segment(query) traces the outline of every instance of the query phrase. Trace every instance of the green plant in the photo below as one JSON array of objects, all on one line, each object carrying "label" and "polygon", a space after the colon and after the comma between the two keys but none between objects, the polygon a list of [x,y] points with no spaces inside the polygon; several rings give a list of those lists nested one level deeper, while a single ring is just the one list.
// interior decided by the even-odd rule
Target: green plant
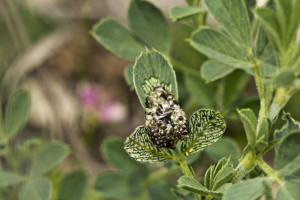
[{"label": "green plant", "polygon": [[31,105],[31,98],[29,93],[25,90],[19,90],[12,94],[12,95],[8,100],[3,119],[2,110],[0,108],[0,123],[1,151],[0,151],[2,162],[0,173],[0,195],[1,199],[15,199],[26,200],[30,199],[35,200],[46,200],[50,198],[52,188],[52,184],[50,180],[44,176],[47,172],[59,163],[68,155],[70,151],[68,146],[61,142],[44,142],[40,139],[27,139],[19,143],[13,142],[18,133],[24,126],[29,116]]},{"label": "green plant", "polygon": [[[135,61],[134,65],[128,66],[125,71],[125,77],[129,85],[135,90],[144,109],[149,109],[145,102],[156,86],[162,86],[178,100],[178,90],[181,98],[179,102],[188,114],[200,106],[207,108],[196,111],[191,117],[189,123],[190,132],[189,137],[178,142],[175,148],[158,147],[151,138],[153,131],[145,126],[140,126],[125,140],[125,149],[132,158],[140,162],[149,163],[172,160],[180,166],[184,175],[178,179],[178,186],[195,194],[195,199],[257,199],[264,195],[266,199],[273,199],[271,192],[272,183],[276,182],[280,185],[275,199],[297,199],[300,185],[299,176],[299,149],[300,135],[299,122],[295,121],[288,113],[283,113],[282,118],[285,122],[281,129],[276,128],[276,119],[280,117],[280,112],[292,96],[299,90],[300,44],[296,39],[300,21],[300,0],[270,0],[262,7],[256,7],[256,0],[205,0],[206,9],[202,8],[199,0],[187,0],[187,6],[179,6],[171,8],[170,15],[173,20],[182,23],[170,31],[167,21],[160,10],[148,1],[132,0],[128,10],[128,21],[131,32],[114,19],[105,19],[95,26],[92,33],[95,39],[115,55],[128,60]],[[218,157],[219,162],[207,170],[203,181],[199,181],[191,167],[186,164],[186,157],[203,150],[221,138],[226,127],[222,115],[228,120],[240,119],[244,127],[247,143],[237,165],[230,163],[230,158]],[[258,99],[252,96],[238,98],[250,75],[254,78],[259,99],[258,112],[249,106]],[[207,12],[211,14],[222,27],[221,31],[205,25]],[[275,147],[275,162],[274,169],[263,160],[263,156]],[[193,196],[183,194],[179,189],[174,191],[178,199],[193,199]],[[173,43],[174,49],[171,48],[171,32],[175,39]],[[201,76],[197,69],[201,66]],[[176,70],[177,80],[172,67]],[[218,113],[212,109],[221,110]]]}]

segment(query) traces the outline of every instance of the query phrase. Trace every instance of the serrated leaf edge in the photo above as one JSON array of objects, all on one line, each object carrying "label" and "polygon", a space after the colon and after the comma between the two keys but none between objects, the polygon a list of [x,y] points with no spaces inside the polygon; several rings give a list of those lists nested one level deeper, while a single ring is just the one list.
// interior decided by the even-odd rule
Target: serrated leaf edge
[{"label": "serrated leaf edge", "polygon": [[[213,119],[210,120],[209,119],[206,125],[205,125],[195,139],[191,143],[188,148],[185,149],[182,153],[185,155],[187,155],[195,144],[200,137],[203,136],[204,133],[207,127],[208,126],[212,123],[211,122]],[[199,109],[202,110],[210,110],[216,113],[215,114],[215,115],[220,114],[221,116],[221,113],[219,112],[217,112],[212,109]],[[224,130],[226,129],[226,125],[224,122]],[[195,113],[199,111],[199,110],[195,112]],[[195,153],[194,151],[193,153]]]}]

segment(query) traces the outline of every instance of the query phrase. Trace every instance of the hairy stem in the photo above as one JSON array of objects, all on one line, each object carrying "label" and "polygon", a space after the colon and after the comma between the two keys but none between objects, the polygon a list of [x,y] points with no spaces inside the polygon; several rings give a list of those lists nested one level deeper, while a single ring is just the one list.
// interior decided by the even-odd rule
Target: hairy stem
[{"label": "hairy stem", "polygon": [[259,167],[270,177],[272,177],[275,181],[281,185],[283,184],[283,182],[278,175],[276,171],[272,168],[265,162],[261,159],[263,158],[260,158],[256,159],[256,162]]},{"label": "hairy stem", "polygon": [[240,160],[240,161],[237,167],[235,168],[233,178],[232,176],[231,182],[234,183],[238,182],[254,168],[256,164],[255,160],[256,160],[254,153],[252,151],[248,151],[248,152],[244,154]]},{"label": "hairy stem", "polygon": [[261,73],[260,72],[259,65],[254,59],[254,64],[253,68],[254,76],[258,92],[260,99],[260,107],[258,119],[257,128],[257,134],[258,132],[258,131],[264,118],[267,116],[267,109],[266,100],[265,89],[264,85],[262,81]]},{"label": "hairy stem", "polygon": [[189,167],[184,159],[181,159],[177,161],[179,162],[179,163],[182,171],[184,175],[192,177],[194,177]]},{"label": "hairy stem", "polygon": [[[183,159],[178,160],[179,163],[182,171],[184,174],[184,175],[189,176],[194,178],[194,177],[184,158],[183,156]],[[198,194],[194,194],[197,200],[201,200],[201,196]]]},{"label": "hairy stem", "polygon": [[[174,161],[179,164],[184,175],[194,178],[195,178],[189,167],[186,162],[184,154],[177,148],[176,149],[176,159]],[[201,196],[198,194],[194,194],[197,200],[201,200]]]}]

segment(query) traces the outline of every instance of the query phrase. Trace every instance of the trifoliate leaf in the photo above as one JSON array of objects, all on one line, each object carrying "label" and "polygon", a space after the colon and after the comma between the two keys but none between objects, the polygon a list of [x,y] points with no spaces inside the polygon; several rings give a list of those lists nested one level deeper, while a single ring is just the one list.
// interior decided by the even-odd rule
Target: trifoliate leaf
[{"label": "trifoliate leaf", "polygon": [[182,146],[182,152],[187,155],[189,155],[198,152],[211,145],[218,141],[221,137],[225,130],[226,126],[223,116],[220,113],[213,110],[207,109],[200,109],[193,114],[190,119],[189,126],[191,131],[189,137],[186,141]]},{"label": "trifoliate leaf", "polygon": [[170,149],[166,148],[158,147],[151,141],[150,134],[150,130],[144,126],[140,126],[126,139],[125,143],[125,147],[124,147],[127,153],[134,159],[140,162],[145,163],[155,163],[165,161],[167,161],[173,158],[172,154]]},{"label": "trifoliate leaf", "polygon": [[224,158],[220,160],[216,166],[211,166],[207,171],[205,175],[205,187],[207,187],[207,189],[215,191],[221,186],[229,181],[230,181],[231,178],[233,173],[234,168],[233,167],[229,162],[230,162],[229,159],[225,158]]},{"label": "trifoliate leaf", "polygon": [[189,191],[195,193],[202,195],[210,195],[216,197],[220,197],[222,194],[218,192],[211,191],[206,188],[198,182],[195,178],[187,176],[182,176],[178,181],[179,187]]}]

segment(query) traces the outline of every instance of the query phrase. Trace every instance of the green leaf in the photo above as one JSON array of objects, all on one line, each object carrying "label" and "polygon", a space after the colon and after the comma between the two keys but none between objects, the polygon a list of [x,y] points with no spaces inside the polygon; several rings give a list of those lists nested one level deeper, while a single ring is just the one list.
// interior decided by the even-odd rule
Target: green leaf
[{"label": "green leaf", "polygon": [[231,179],[234,172],[234,169],[232,165],[228,165],[229,164],[222,166],[222,167],[219,171],[215,171],[214,173],[214,177],[212,186],[212,190],[214,191],[218,191],[218,190],[223,184],[228,183]]},{"label": "green leaf", "polygon": [[297,36],[297,32],[299,28],[300,22],[300,12],[299,14],[300,6],[300,2],[296,0],[297,1],[292,1],[291,12],[288,10],[285,11],[290,14],[290,18],[286,20],[285,24],[288,26],[287,29],[285,37],[286,41],[286,45],[293,45],[294,42]]},{"label": "green leaf", "polygon": [[231,183],[226,183],[224,184],[217,189],[216,192],[224,194],[226,192],[230,189],[233,184]]},{"label": "green leaf", "polygon": [[300,160],[300,155],[297,156],[288,163],[282,168],[279,171],[279,175],[282,176],[287,176],[291,175],[296,172],[300,171],[300,164],[299,166]]},{"label": "green leaf", "polygon": [[132,64],[128,65],[124,70],[124,74],[125,80],[128,85],[128,87],[129,85],[131,89],[134,89],[133,73],[133,69],[134,65]]},{"label": "green leaf", "polygon": [[8,186],[17,184],[23,181],[23,177],[22,177],[18,174],[14,173],[1,170],[0,171],[0,187],[6,187]]},{"label": "green leaf", "polygon": [[228,109],[232,104],[235,110],[237,105],[233,104],[237,99],[240,95],[241,92],[244,88],[249,79],[249,75],[247,74],[243,71],[239,70],[235,70],[235,71],[225,78],[224,81],[225,82],[223,86],[224,86],[223,103],[224,107]]},{"label": "green leaf", "polygon": [[179,178],[178,183],[179,184],[178,187],[182,188],[191,192],[203,195],[212,195],[216,197],[220,197],[221,195],[221,193],[217,193],[209,190],[207,189],[203,186],[195,179],[191,177],[187,176],[183,176]]},{"label": "green leaf", "polygon": [[230,162],[234,164],[237,164],[239,159],[241,155],[241,151],[236,141],[231,138],[227,137],[223,137],[217,142],[213,145],[209,147],[205,150],[212,160],[216,162],[225,157],[229,157],[230,155]]},{"label": "green leaf", "polygon": [[16,92],[9,98],[8,103],[6,107],[5,116],[4,127],[5,125],[5,134],[10,138],[16,135],[20,129],[22,129],[25,124],[26,123],[30,113],[31,107],[31,97],[29,92],[21,89]]},{"label": "green leaf", "polygon": [[158,147],[154,144],[153,143],[150,137],[150,130],[144,126],[140,126],[126,139],[124,149],[125,147],[126,152],[134,159],[140,162],[145,163],[155,163],[165,161],[167,161],[173,158],[171,151],[167,148]]},{"label": "green leaf", "polygon": [[291,180],[293,181],[288,181],[283,184],[283,186],[282,184],[278,190],[276,197],[276,200],[298,200],[300,195],[300,189],[299,191],[300,185],[300,181],[298,180]]},{"label": "green leaf", "polygon": [[175,196],[176,198],[174,199],[179,200],[196,200],[196,198],[194,194],[185,190],[179,188],[177,189],[173,189],[172,191],[173,197]]},{"label": "green leaf", "polygon": [[259,111],[259,105],[260,101],[258,96],[256,95],[247,95],[249,96],[244,96],[239,98],[232,104],[230,108],[232,109],[227,113],[226,114],[226,118],[236,121],[240,121],[240,119],[237,111],[236,108],[240,109],[245,108],[249,108],[255,112],[256,113],[260,112]]},{"label": "green leaf", "polygon": [[210,167],[207,171],[205,175],[204,182],[205,187],[210,190],[215,191],[216,191],[223,185],[231,180],[233,173],[234,169],[232,165],[228,163],[231,161],[225,157],[218,162],[216,166],[214,165]]},{"label": "green leaf", "polygon": [[245,3],[243,0],[215,0],[213,1],[209,0],[205,0],[205,3],[209,11],[214,17],[222,26],[231,38],[237,41],[240,46],[246,51],[251,47],[252,39],[249,20],[247,11]]},{"label": "green leaf", "polygon": [[92,34],[94,38],[108,50],[112,52],[114,54],[124,59],[129,60],[135,60],[135,59],[141,52],[145,50],[145,45],[144,45],[139,42],[130,34],[126,28],[117,21],[113,19],[107,18],[105,19],[104,19],[93,27]]},{"label": "green leaf", "polygon": [[253,147],[255,146],[256,138],[256,126],[257,121],[256,117],[254,113],[251,109],[242,109],[237,111],[242,121],[244,128],[244,129],[246,133],[248,143]]},{"label": "green leaf", "polygon": [[272,44],[269,40],[265,32],[261,26],[260,25],[258,32],[256,41],[256,45],[254,51],[255,54],[257,58],[260,62],[260,70],[262,74],[263,77],[270,77],[275,74],[276,70],[277,72],[277,66],[276,68],[277,62],[275,50]]},{"label": "green leaf", "polygon": [[147,1],[133,0],[130,4],[128,11],[128,21],[131,28],[138,37],[147,44],[152,47],[164,53],[168,53],[170,49],[171,44],[170,31],[168,23],[166,19],[160,9],[156,7],[151,3]]},{"label": "green leaf", "polygon": [[274,12],[271,8],[263,7],[261,7],[254,10],[255,17],[256,16],[261,23],[269,37],[269,38],[273,44],[277,49],[280,49],[281,45],[281,32],[279,23],[276,16]]},{"label": "green leaf", "polygon": [[251,65],[246,53],[230,38],[228,36],[221,32],[207,27],[203,27],[194,32],[190,41],[190,44],[197,50],[205,55],[222,63],[226,64],[235,68],[243,69],[249,72]]},{"label": "green leaf", "polygon": [[171,189],[175,188],[175,185],[169,182],[161,180],[161,181],[156,182],[156,183],[151,185],[149,189],[149,196],[151,200],[174,200],[174,198],[172,194]]},{"label": "green leaf", "polygon": [[292,41],[293,43],[295,38],[297,31],[299,27],[300,14],[299,13],[300,5],[299,1],[287,1],[277,0],[276,3],[276,13],[278,21],[279,24],[282,31],[282,36],[283,46],[287,49]]},{"label": "green leaf", "polygon": [[87,183],[87,176],[85,172],[81,171],[74,171],[65,176],[62,180],[59,187],[58,200],[81,200],[83,196]]},{"label": "green leaf", "polygon": [[261,73],[263,77],[267,77],[268,78],[274,75],[277,70],[277,66],[275,66],[266,62],[261,62],[263,63],[259,63],[261,64],[259,65]]},{"label": "green leaf", "polygon": [[274,200],[272,192],[272,185],[270,184],[266,184],[268,183],[264,182],[264,196],[265,200]]},{"label": "green leaf", "polygon": [[135,175],[139,175],[139,177],[144,177],[148,175],[148,170],[146,166],[141,164],[130,158],[124,149],[124,142],[119,139],[114,138],[110,138],[105,140],[101,146],[101,151],[106,161],[117,169],[122,170],[122,173],[134,173]]},{"label": "green leaf", "polygon": [[256,4],[256,0],[244,0],[247,10],[248,16],[250,22],[250,26],[253,20],[253,15],[252,10],[255,8]]},{"label": "green leaf", "polygon": [[156,50],[153,50],[142,53],[141,55],[136,61],[133,71],[134,77],[134,83],[136,92],[143,107],[146,108],[145,103],[147,97],[152,90],[155,86],[162,85],[166,87],[169,91],[171,93],[174,95],[175,99],[178,99],[178,92],[177,87],[176,76],[172,66],[168,61],[167,58],[157,51]]},{"label": "green leaf", "polygon": [[202,77],[192,74],[186,74],[185,77],[185,85],[187,89],[193,98],[198,101],[198,103],[204,107],[209,108],[215,108],[216,106],[216,102],[214,94],[212,90],[201,78]]},{"label": "green leaf", "polygon": [[285,137],[276,150],[275,162],[274,167],[275,165],[275,169],[282,169],[281,173],[283,174],[287,174],[287,169],[288,171],[289,169],[288,174],[291,174],[299,170],[299,161],[300,147],[299,142],[300,144],[300,132],[298,131],[293,131],[293,133],[291,133]]},{"label": "green leaf", "polygon": [[178,187],[185,189],[194,193],[197,193],[203,195],[207,195],[209,191],[208,189],[207,189],[203,186],[195,179],[191,177],[187,176],[181,176],[178,181]]},{"label": "green leaf", "polygon": [[205,188],[210,189],[212,188],[213,181],[213,177],[214,173],[215,165],[213,165],[209,167],[206,172],[204,178],[204,184]]},{"label": "green leaf", "polygon": [[218,112],[208,109],[200,109],[194,113],[191,117],[189,121],[190,133],[189,137],[186,141],[182,146],[182,152],[187,155],[190,155],[198,152],[204,149],[218,141],[221,137],[224,132],[225,132],[226,126],[223,116]]},{"label": "green leaf", "polygon": [[296,75],[293,69],[288,68],[284,68],[286,69],[279,70],[276,74],[273,80],[274,84],[278,87],[290,87],[293,83],[296,78]]},{"label": "green leaf", "polygon": [[194,30],[193,28],[185,24],[181,23],[175,23],[172,27],[172,37],[173,41],[172,48],[172,61],[176,60],[175,61],[174,66],[176,63],[176,61],[183,63],[186,67],[191,68],[197,70],[199,70],[199,66],[201,66],[203,62],[207,60],[207,58],[205,55],[201,54],[192,47],[186,40],[188,37],[189,39],[191,35]]},{"label": "green leaf", "polygon": [[236,184],[232,185],[232,186],[224,195],[223,199],[226,200],[255,200],[260,198],[264,193],[264,183],[270,184],[272,183],[271,179],[260,177],[258,178],[251,179],[244,181],[242,181]]},{"label": "green leaf", "polygon": [[268,142],[269,134],[271,126],[271,122],[270,122],[269,118],[264,118],[259,128],[259,130],[257,136],[255,147],[257,151],[261,151],[268,147]]},{"label": "green leaf", "polygon": [[191,6],[172,6],[169,13],[171,19],[174,21],[186,18],[193,16],[202,12],[204,12],[204,10],[199,7]]},{"label": "green leaf", "polygon": [[51,142],[43,148],[43,150],[38,154],[36,159],[34,160],[31,168],[31,172],[30,172],[32,176],[36,176],[41,175],[47,172],[58,164],[63,160],[64,160],[66,156],[70,153],[69,147],[65,144],[61,142]]},{"label": "green leaf", "polygon": [[288,113],[284,112],[282,118],[285,122],[285,123],[281,129],[276,129],[274,132],[274,139],[277,140],[281,139],[286,136],[287,136],[295,131],[300,131],[300,123],[292,118],[290,114],[291,113]]},{"label": "green leaf", "polygon": [[98,192],[100,192],[102,197],[113,198],[123,199],[125,198],[132,199],[132,198],[140,196],[143,191],[142,185],[136,182],[135,180],[121,174],[110,172],[106,172],[97,176],[96,181],[94,187]]},{"label": "green leaf", "polygon": [[274,48],[272,44],[269,40],[263,28],[260,25],[257,35],[255,49],[255,53],[256,57],[260,59],[261,62],[266,62],[271,64],[276,65],[276,57]]},{"label": "green leaf", "polygon": [[234,68],[228,65],[213,60],[209,60],[202,65],[201,70],[201,74],[202,78],[209,82],[217,80],[226,76],[235,70],[234,69]]},{"label": "green leaf", "polygon": [[37,178],[29,181],[22,187],[19,193],[19,199],[22,200],[49,200],[50,198],[51,193],[52,189],[52,185],[50,181],[48,179],[44,178]]}]

